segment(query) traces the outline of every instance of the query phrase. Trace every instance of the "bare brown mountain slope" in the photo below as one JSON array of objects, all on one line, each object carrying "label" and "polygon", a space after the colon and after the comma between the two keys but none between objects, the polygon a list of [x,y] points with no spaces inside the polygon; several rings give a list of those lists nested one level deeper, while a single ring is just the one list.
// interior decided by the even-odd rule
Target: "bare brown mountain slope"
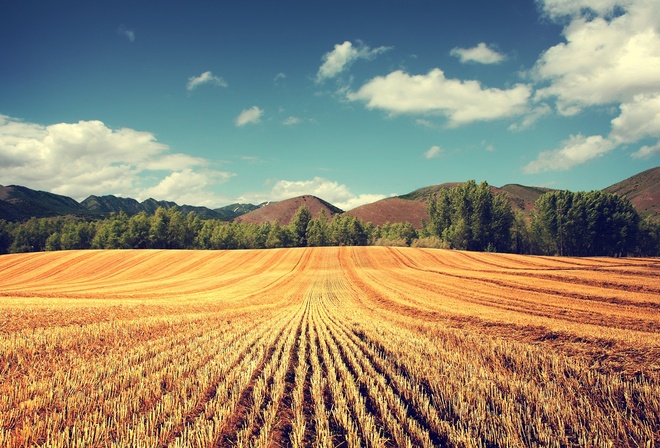
[{"label": "bare brown mountain slope", "polygon": [[233,220],[237,222],[259,224],[266,222],[272,222],[279,221],[280,224],[287,225],[291,222],[297,210],[304,204],[309,210],[313,218],[317,218],[323,209],[330,220],[336,213],[343,213],[342,210],[323,200],[314,196],[308,195],[304,195],[267,205],[240,216]]},{"label": "bare brown mountain slope", "polygon": [[656,167],[637,174],[631,177],[602,190],[608,193],[615,193],[626,197],[643,217],[650,216],[655,219],[660,219],[660,167]]},{"label": "bare brown mountain slope", "polygon": [[409,200],[396,197],[385,199],[355,208],[346,212],[347,215],[353,216],[365,222],[371,222],[375,225],[379,226],[388,222],[392,223],[409,222],[416,228],[421,228],[424,220],[427,224],[430,220],[428,212],[428,207],[426,203],[419,201]]}]

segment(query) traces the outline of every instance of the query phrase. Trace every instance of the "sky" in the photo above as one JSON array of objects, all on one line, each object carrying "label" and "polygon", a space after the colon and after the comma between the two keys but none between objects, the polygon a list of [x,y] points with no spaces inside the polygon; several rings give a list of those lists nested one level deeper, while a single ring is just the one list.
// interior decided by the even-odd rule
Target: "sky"
[{"label": "sky", "polygon": [[655,0],[533,0],[440,2],[436,0],[376,1],[134,1],[4,1],[0,18],[0,182],[66,195],[80,201],[91,195],[112,195],[216,208],[236,202],[257,204],[311,193],[345,210],[430,185],[469,180],[500,186],[510,183],[582,191],[601,189],[660,164],[660,8]]}]

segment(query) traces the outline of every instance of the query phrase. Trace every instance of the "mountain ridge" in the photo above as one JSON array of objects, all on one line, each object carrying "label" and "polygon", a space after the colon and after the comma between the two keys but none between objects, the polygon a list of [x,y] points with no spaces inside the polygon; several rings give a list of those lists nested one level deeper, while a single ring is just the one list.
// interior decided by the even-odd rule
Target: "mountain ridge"
[{"label": "mountain ridge", "polygon": [[[176,206],[185,214],[192,212],[203,219],[260,223],[266,221],[278,221],[283,225],[289,223],[299,206],[305,204],[312,205],[313,210],[309,207],[314,217],[324,208],[330,219],[334,214],[345,213],[380,226],[386,222],[410,222],[417,227],[428,221],[427,204],[439,189],[457,187],[465,182],[446,182],[441,184],[423,187],[406,194],[381,200],[345,211],[322,199],[311,195],[305,195],[281,201],[264,203],[257,205],[236,203],[215,209],[200,206],[180,205],[170,201],[159,201],[152,198],[139,202],[132,198],[124,198],[111,195],[99,196],[91,195],[80,203],[69,197],[16,185],[0,186],[0,218],[9,221],[24,221],[32,217],[38,218],[69,215],[93,219],[106,217],[113,213],[124,212],[131,216],[143,211],[152,215],[158,207],[171,208]],[[653,219],[660,219],[660,167],[655,167],[632,176],[603,189],[606,193],[616,193],[627,197],[642,217],[649,216]],[[507,195],[514,210],[527,214],[532,210],[535,201],[544,193],[554,189],[521,185],[512,183],[500,187],[490,186],[493,192]]]}]

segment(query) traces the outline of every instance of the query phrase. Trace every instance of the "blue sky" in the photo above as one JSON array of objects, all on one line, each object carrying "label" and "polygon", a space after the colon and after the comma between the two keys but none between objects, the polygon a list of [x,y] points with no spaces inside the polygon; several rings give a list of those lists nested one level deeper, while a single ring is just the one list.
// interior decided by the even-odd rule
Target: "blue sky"
[{"label": "blue sky", "polygon": [[660,163],[660,10],[654,0],[555,0],[491,2],[384,1],[380,2],[222,1],[162,2],[158,1],[78,1],[48,2],[27,0],[4,2],[0,28],[0,185],[17,184],[71,196],[80,201],[91,194],[172,200],[184,204],[219,207],[236,201],[257,203],[312,193],[345,209],[433,184],[473,179],[499,186],[510,183],[576,190],[601,189]]}]

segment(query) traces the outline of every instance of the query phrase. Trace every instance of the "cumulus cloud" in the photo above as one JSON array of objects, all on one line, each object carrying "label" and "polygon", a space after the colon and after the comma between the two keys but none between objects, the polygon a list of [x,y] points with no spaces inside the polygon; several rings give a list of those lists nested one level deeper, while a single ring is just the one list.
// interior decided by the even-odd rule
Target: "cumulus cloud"
[{"label": "cumulus cloud", "polygon": [[442,155],[443,151],[439,146],[433,146],[423,154],[426,159],[431,159],[440,157]]},{"label": "cumulus cloud", "polygon": [[643,146],[637,151],[632,154],[632,157],[636,159],[644,159],[649,158],[654,155],[660,155],[660,140],[655,145],[649,146]]},{"label": "cumulus cloud", "polygon": [[[573,14],[568,25],[562,30],[566,41],[552,47],[542,54],[534,67],[533,76],[540,82],[547,82],[547,86],[538,90],[537,98],[556,98],[559,111],[568,114],[578,113],[583,107],[627,101],[636,95],[660,92],[660,31],[657,25],[660,21],[660,10],[654,0],[633,0],[626,2],[603,1],[599,2],[562,2],[554,0],[545,2],[546,10],[555,15],[560,12]],[[589,10],[601,13],[610,11],[615,4],[625,8],[625,13],[616,17],[599,16],[593,17],[580,13],[589,5]]]},{"label": "cumulus cloud", "polygon": [[566,23],[563,30],[565,41],[550,48],[542,54],[532,70],[532,77],[540,86],[535,95],[535,100],[555,100],[557,109],[562,115],[575,115],[590,107],[617,104],[620,110],[620,115],[612,120],[610,134],[587,137],[571,136],[560,149],[541,153],[537,159],[523,169],[529,173],[554,169],[566,169],[588,161],[620,146],[639,143],[644,139],[659,140],[654,144],[644,146],[631,155],[637,158],[650,157],[657,154],[660,143],[660,26],[660,11],[655,0],[544,0],[541,5],[548,18]]},{"label": "cumulus cloud", "polygon": [[620,105],[621,114],[612,121],[611,137],[619,143],[631,143],[649,137],[660,138],[660,92],[655,95],[637,95],[629,102],[624,103]]},{"label": "cumulus cloud", "polygon": [[360,43],[356,48],[350,41],[346,41],[341,44],[336,44],[333,50],[327,53],[323,57],[323,63],[320,67],[317,73],[317,82],[321,82],[327,79],[335,77],[345,70],[355,61],[361,59],[372,59],[378,55],[390,49],[390,47],[380,47],[373,49]]},{"label": "cumulus cloud", "polygon": [[209,85],[223,87],[227,87],[228,85],[225,80],[221,77],[213,75],[211,71],[207,71],[198,76],[192,76],[188,78],[188,82],[186,86],[188,91],[192,91],[200,86],[205,85]]},{"label": "cumulus cloud", "polygon": [[449,120],[449,125],[453,127],[477,121],[491,120],[518,115],[524,112],[531,94],[531,89],[528,85],[519,84],[510,89],[485,88],[477,81],[470,80],[466,81],[446,78],[442,69],[435,68],[425,75],[410,75],[400,70],[391,73],[386,76],[376,77],[366,83],[356,92],[347,93],[347,98],[352,101],[364,101],[369,109],[382,109],[393,115],[402,114],[418,114],[445,115]]},{"label": "cumulus cloud", "polygon": [[275,183],[270,191],[266,192],[249,194],[239,198],[239,202],[244,202],[259,203],[269,201],[279,201],[303,195],[311,195],[316,196],[344,210],[349,210],[356,207],[383,199],[387,196],[376,194],[361,194],[357,195],[351,192],[346,185],[317,176],[310,180],[300,180],[296,181],[280,180]]},{"label": "cumulus cloud", "polygon": [[496,64],[503,61],[507,58],[502,54],[490,48],[483,42],[480,42],[476,47],[468,48],[460,48],[456,47],[451,50],[450,54],[459,58],[462,63],[467,63],[472,62],[484,64]]},{"label": "cumulus cloud", "polygon": [[145,189],[140,192],[140,197],[168,198],[167,200],[173,201],[180,205],[189,205],[214,207],[223,202],[228,202],[226,198],[218,196],[210,192],[210,188],[215,184],[225,182],[235,175],[234,173],[204,170],[202,171],[196,171],[190,168],[186,168],[179,171],[172,172],[155,185]]},{"label": "cumulus cloud", "polygon": [[601,136],[597,135],[586,137],[580,134],[576,135],[571,135],[569,139],[563,142],[560,148],[540,153],[536,160],[531,162],[523,168],[524,172],[531,174],[548,171],[567,170],[575,166],[596,158],[616,148],[612,141]]},{"label": "cumulus cloud", "polygon": [[[80,201],[92,194],[113,194],[142,200],[147,198],[154,184],[158,185],[173,174],[179,173],[195,177],[200,184],[200,178],[206,179],[205,186],[227,180],[233,174],[202,168],[210,164],[206,159],[171,152],[168,146],[159,142],[152,133],[128,128],[110,129],[102,121],[80,121],[76,123],[60,123],[46,126],[39,124],[25,122],[0,114],[0,178],[6,184],[16,184],[70,196]],[[177,200],[175,196],[156,196],[157,199]],[[209,196],[200,194],[197,199],[201,201],[207,200]]]},{"label": "cumulus cloud", "polygon": [[236,117],[235,122],[236,126],[242,127],[248,124],[258,124],[263,116],[264,110],[256,106],[250,107],[252,108],[242,110],[240,114]]},{"label": "cumulus cloud", "polygon": [[134,42],[135,40],[135,32],[132,30],[126,28],[122,25],[119,25],[121,26],[117,29],[117,33],[121,36],[127,38],[130,42]]}]

